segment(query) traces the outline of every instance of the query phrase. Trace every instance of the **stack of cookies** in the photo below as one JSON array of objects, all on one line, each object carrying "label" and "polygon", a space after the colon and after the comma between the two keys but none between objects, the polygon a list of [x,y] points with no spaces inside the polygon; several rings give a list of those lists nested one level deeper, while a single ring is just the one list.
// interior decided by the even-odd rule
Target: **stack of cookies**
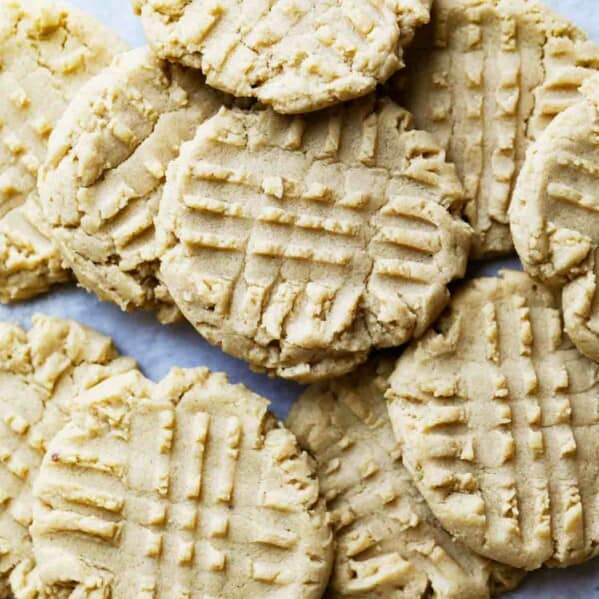
[{"label": "stack of cookies", "polygon": [[[268,401],[206,369],[174,370],[160,383],[150,381],[103,336],[74,322],[37,315],[30,331],[0,323],[0,599],[79,598],[275,599],[335,597],[482,598],[512,589],[533,569],[578,564],[599,555],[599,50],[582,31],[534,0],[290,0],[239,3],[232,0],[134,0],[149,46],[132,50],[96,21],[65,4],[44,1],[0,0],[0,301],[26,300],[70,279],[126,311],[153,310],[162,324],[187,319],[205,340],[269,375],[310,384],[283,425],[268,410]],[[469,261],[506,257],[516,250],[525,269],[451,285],[465,276]]]}]

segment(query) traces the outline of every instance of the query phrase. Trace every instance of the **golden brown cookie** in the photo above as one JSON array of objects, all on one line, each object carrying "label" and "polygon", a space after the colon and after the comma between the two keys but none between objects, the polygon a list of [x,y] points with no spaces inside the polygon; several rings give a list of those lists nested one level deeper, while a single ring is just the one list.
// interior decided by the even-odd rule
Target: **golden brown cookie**
[{"label": "golden brown cookie", "polygon": [[140,15],[149,42],[161,58],[203,70],[209,85],[236,96],[255,97],[283,113],[302,113],[365,95],[403,66],[403,49],[412,39],[415,28],[428,21],[431,0],[384,0],[373,2],[350,0],[328,0],[324,2],[281,0],[259,3],[228,0],[133,0],[134,7]]},{"label": "golden brown cookie", "polygon": [[599,182],[599,75],[585,81],[582,87],[583,99],[556,118],[529,151],[517,184],[510,213],[512,232],[516,248],[525,268],[529,273],[543,281],[563,288],[564,319],[567,332],[580,351],[592,359],[599,361],[599,293],[597,289],[597,279],[599,267],[599,201],[596,196]]},{"label": "golden brown cookie", "polygon": [[394,437],[384,397],[395,361],[391,358],[376,358],[344,378],[310,387],[293,407],[287,422],[301,446],[313,455],[316,461],[321,495],[326,499],[335,532],[336,548],[335,565],[329,593],[331,597],[418,599],[431,596],[449,599],[482,598],[515,587],[523,576],[523,572],[481,558],[443,530],[417,490],[401,460],[401,448]]},{"label": "golden brown cookie", "polygon": [[279,425],[267,410],[268,402],[242,386],[229,384],[225,375],[200,370],[174,370],[158,387],[137,373],[128,373],[77,398],[83,413],[64,428],[50,445],[34,490],[39,500],[32,529],[39,575],[50,597],[65,587],[73,590],[73,596],[96,596],[116,599],[177,597],[315,599],[321,597],[328,578],[332,559],[331,533],[310,459],[298,449],[294,435]]},{"label": "golden brown cookie", "polygon": [[194,140],[184,145],[180,157],[170,166],[157,224],[165,235],[160,275],[182,312],[207,340],[258,369],[306,383],[343,374],[365,361],[371,348],[399,345],[423,333],[448,302],[447,284],[465,273],[471,229],[461,220],[462,190],[454,168],[429,134],[412,129],[410,114],[389,100],[370,97],[344,106],[302,117],[281,116],[268,109],[248,111],[224,109],[199,128]]},{"label": "golden brown cookie", "polygon": [[52,284],[67,280],[69,275],[62,265],[58,249],[40,229],[34,206],[38,199],[36,181],[39,167],[46,157],[48,136],[63,113],[69,101],[87,80],[109,64],[115,54],[126,49],[126,44],[96,20],[66,4],[38,1],[3,0],[0,4],[0,138],[0,301],[8,302],[29,298],[47,290]]},{"label": "golden brown cookie", "polygon": [[121,358],[108,338],[73,322],[39,315],[33,318],[33,327],[27,332],[14,324],[0,323],[0,583],[7,586],[9,574],[15,597],[30,597],[36,584],[28,577],[33,565],[32,545],[28,530],[32,516],[32,486],[49,442],[68,420],[74,398],[80,392],[116,375],[134,369],[135,363],[129,358]]},{"label": "golden brown cookie", "polygon": [[599,68],[599,47],[588,40],[586,34],[540,3],[530,0],[434,0],[430,24],[418,34],[406,57],[407,69],[399,74],[393,85],[398,91],[399,102],[413,112],[416,126],[432,132],[455,164],[463,181],[468,202],[465,214],[475,230],[474,256],[481,258],[510,253],[513,249],[509,228],[508,211],[517,177],[530,142],[538,136],[557,114],[579,99],[578,89],[581,83]]},{"label": "golden brown cookie", "polygon": [[562,318],[557,295],[522,272],[506,271],[501,278],[475,279],[464,286],[456,295],[446,314],[421,340],[413,344],[398,361],[387,396],[391,421],[398,439],[402,442],[404,463],[437,518],[445,528],[472,549],[492,559],[530,570],[545,564],[563,566],[588,560],[599,553],[599,365],[582,356],[563,333]]},{"label": "golden brown cookie", "polygon": [[72,102],[50,138],[48,158],[41,171],[39,185],[44,214],[53,238],[57,241],[64,260],[73,270],[80,283],[104,299],[114,302],[124,310],[157,308],[162,321],[171,321],[178,313],[166,291],[156,277],[160,257],[154,231],[154,220],[161,197],[168,163],[177,156],[181,144],[192,137],[197,126],[217,111],[221,104],[221,97],[206,86],[199,75],[181,67],[173,66],[156,58],[146,49],[140,48],[118,56],[112,65],[85,86]]}]

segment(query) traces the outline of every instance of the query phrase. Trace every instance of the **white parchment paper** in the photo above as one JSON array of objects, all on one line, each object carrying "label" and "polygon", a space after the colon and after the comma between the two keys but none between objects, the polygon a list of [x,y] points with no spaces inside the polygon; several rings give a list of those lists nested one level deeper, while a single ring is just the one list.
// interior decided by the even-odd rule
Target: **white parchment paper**
[{"label": "white parchment paper", "polygon": [[[252,373],[246,364],[228,356],[205,342],[189,325],[160,326],[151,314],[125,314],[113,305],[100,302],[94,296],[72,286],[64,286],[36,300],[12,306],[0,306],[0,320],[18,322],[29,328],[31,316],[37,312],[73,319],[92,327],[112,337],[123,354],[136,358],[145,374],[155,380],[160,380],[174,366],[185,367],[206,366],[214,370],[227,372],[232,382],[241,382],[272,401],[272,409],[282,419],[302,389],[299,385]],[[599,598],[599,559],[581,566],[562,570],[543,569],[530,575],[523,586],[509,597],[520,599],[582,599]],[[139,21],[133,14],[128,0],[70,0],[74,5],[93,14],[110,26],[133,46],[144,45],[144,37]],[[560,12],[588,31],[590,37],[599,43],[599,0],[546,0],[547,4]],[[517,260],[506,260],[474,267],[471,274],[495,274],[500,267],[519,268]]]}]

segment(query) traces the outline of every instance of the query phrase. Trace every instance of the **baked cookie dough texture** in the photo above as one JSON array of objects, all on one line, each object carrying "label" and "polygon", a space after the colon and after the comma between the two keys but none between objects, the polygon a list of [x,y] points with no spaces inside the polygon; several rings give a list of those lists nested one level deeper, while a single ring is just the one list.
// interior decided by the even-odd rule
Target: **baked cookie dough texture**
[{"label": "baked cookie dough texture", "polygon": [[133,6],[140,15],[149,43],[160,57],[202,70],[211,86],[239,97],[254,97],[283,113],[299,113],[314,110],[365,95],[403,66],[403,47],[412,40],[415,28],[428,21],[431,0],[382,0],[374,2],[361,0],[276,0],[272,2],[260,2],[225,0],[133,0]]},{"label": "baked cookie dough texture", "polygon": [[467,200],[466,215],[476,234],[473,251],[474,257],[485,258],[512,252],[513,246],[510,234],[508,212],[515,184],[529,144],[539,136],[555,116],[579,100],[579,85],[599,69],[599,47],[588,40],[585,33],[541,4],[530,0],[434,0],[430,25],[421,29],[406,54],[407,68],[396,75],[391,86],[400,104],[413,113],[416,127],[432,132],[455,164],[464,184]]},{"label": "baked cookie dough texture", "polygon": [[200,127],[194,140],[182,146],[181,156],[171,164],[157,222],[165,243],[161,264],[161,277],[184,315],[208,341],[259,369],[287,378],[308,382],[343,374],[365,361],[372,348],[399,345],[423,333],[445,306],[449,297],[446,284],[465,273],[471,230],[460,218],[463,195],[455,170],[429,134],[412,129],[410,115],[391,101],[370,96],[353,103],[301,117],[280,116],[269,109],[249,111],[224,109]]},{"label": "baked cookie dough texture", "polygon": [[406,597],[415,599],[432,596],[450,599],[479,599],[516,587],[524,572],[482,558],[444,531],[422,498],[401,460],[402,449],[393,434],[384,397],[395,362],[391,357],[373,360],[350,375],[332,382],[312,386],[292,408],[287,424],[297,437],[301,446],[313,455],[316,461],[321,494],[326,500],[335,533],[335,564],[329,590],[329,597],[377,598]]},{"label": "baked cookie dough texture", "polygon": [[45,160],[48,137],[72,97],[85,82],[108,64],[115,54],[126,49],[126,44],[96,20],[65,4],[32,1],[4,0],[0,3],[0,59],[2,66],[0,73],[0,301],[7,302],[29,298],[46,290],[54,283],[67,280],[70,274],[63,268],[60,255],[55,245],[40,229],[36,182],[39,166]]},{"label": "baked cookie dough texture", "polygon": [[77,403],[81,413],[51,441],[33,492],[38,499],[32,531],[39,574],[49,597],[69,588],[73,597],[111,597],[115,599],[174,597],[317,599],[322,596],[332,564],[332,537],[310,458],[299,450],[294,436],[267,412],[268,402],[240,386],[230,385],[225,377],[202,370],[175,370],[158,386],[136,373],[127,373],[79,396]]},{"label": "baked cookie dough texture", "polygon": [[52,437],[68,422],[73,406],[73,397],[109,378],[134,369],[135,363],[132,359],[120,357],[108,338],[72,322],[44,316],[35,316],[31,330],[25,331],[16,325],[0,323],[0,597],[8,597],[9,580],[16,598],[37,597],[37,579],[32,573],[34,563],[32,545],[28,529],[32,522],[33,508],[32,485],[38,474],[43,456]]},{"label": "baked cookie dough texture", "polygon": [[153,223],[162,194],[167,166],[178,154],[181,144],[192,137],[198,125],[218,110],[223,98],[204,84],[200,75],[183,67],[168,64],[142,48],[119,55],[110,66],[80,90],[50,137],[47,160],[40,172],[39,184],[41,203],[47,225],[58,245],[65,263],[72,269],[80,283],[103,299],[116,303],[124,310],[157,308],[159,318],[167,323],[179,314],[167,292],[156,276],[160,257]]},{"label": "baked cookie dough texture", "polygon": [[516,248],[526,270],[535,277],[563,289],[562,295],[565,326],[570,337],[582,353],[599,362],[599,197],[597,191],[599,183],[599,75],[583,84],[581,101],[557,117],[530,150],[517,185],[511,211],[511,226]]},{"label": "baked cookie dough texture", "polygon": [[599,365],[581,355],[563,332],[559,300],[554,293],[522,272],[505,272],[502,278],[476,279],[465,285],[456,295],[445,316],[422,339],[410,347],[398,361],[387,396],[391,422],[403,448],[403,462],[441,525],[468,547],[486,557],[530,571],[543,565],[564,566],[585,561],[599,554],[599,544]]}]

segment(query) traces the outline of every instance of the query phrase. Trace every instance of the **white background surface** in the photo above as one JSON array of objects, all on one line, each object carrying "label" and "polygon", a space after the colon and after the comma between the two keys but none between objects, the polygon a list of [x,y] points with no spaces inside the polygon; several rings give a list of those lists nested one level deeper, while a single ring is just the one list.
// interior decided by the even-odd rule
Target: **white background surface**
[{"label": "white background surface", "polygon": [[[93,296],[73,287],[66,286],[32,302],[10,307],[0,306],[0,319],[29,325],[32,313],[40,312],[73,319],[93,327],[111,336],[123,354],[130,355],[137,359],[146,375],[155,380],[161,379],[172,366],[187,367],[206,366],[214,370],[226,371],[233,382],[242,382],[273,401],[273,410],[282,418],[301,389],[298,385],[268,378],[251,372],[247,365],[228,356],[203,341],[189,325],[160,326],[151,314],[124,314],[112,305],[100,302]],[[599,559],[585,565],[563,571],[542,570],[529,576],[526,583],[509,597],[521,599],[543,598],[552,599],[580,599],[599,598]],[[145,42],[139,22],[132,12],[128,0],[70,0],[73,4],[95,15],[115,30],[132,45],[139,46]],[[587,30],[591,38],[599,43],[599,0],[545,0],[548,4]],[[478,267],[477,272],[494,273],[502,262]],[[502,263],[516,266],[515,260]]]}]

